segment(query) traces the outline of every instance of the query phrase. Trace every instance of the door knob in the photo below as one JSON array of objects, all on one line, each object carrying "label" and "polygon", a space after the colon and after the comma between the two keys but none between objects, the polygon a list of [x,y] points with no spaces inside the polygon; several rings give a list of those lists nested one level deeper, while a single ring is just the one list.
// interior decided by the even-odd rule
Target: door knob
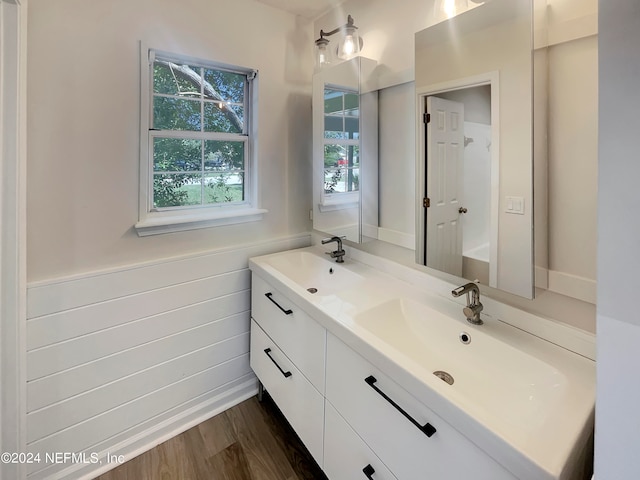
[{"label": "door knob", "polygon": [[468,210],[464,207],[460,207],[458,211],[461,214],[466,214]]}]

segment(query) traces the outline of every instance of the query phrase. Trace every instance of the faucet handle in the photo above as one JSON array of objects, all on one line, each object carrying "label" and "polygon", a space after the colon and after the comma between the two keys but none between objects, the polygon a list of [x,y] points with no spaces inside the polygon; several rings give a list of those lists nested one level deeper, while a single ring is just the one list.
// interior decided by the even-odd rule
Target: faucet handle
[{"label": "faucet handle", "polygon": [[346,239],[346,235],[342,235],[344,236],[338,236],[328,237],[321,240],[321,243],[324,244],[329,243],[335,241],[340,241]]}]

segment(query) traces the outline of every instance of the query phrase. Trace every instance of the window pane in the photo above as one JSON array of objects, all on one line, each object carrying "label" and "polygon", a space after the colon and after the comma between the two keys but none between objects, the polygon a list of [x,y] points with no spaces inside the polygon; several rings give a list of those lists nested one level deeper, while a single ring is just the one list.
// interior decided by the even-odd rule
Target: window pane
[{"label": "window pane", "polygon": [[198,140],[166,138],[157,138],[154,138],[153,152],[154,172],[189,171],[201,171],[202,153],[202,141]]},{"label": "window pane", "polygon": [[359,190],[359,168],[332,168],[330,169],[325,169],[324,174],[325,193],[329,193],[333,194],[350,192]]},{"label": "window pane", "polygon": [[204,69],[205,83],[205,98],[209,98],[215,100],[223,100],[227,102],[238,103],[243,104],[244,102],[246,76],[247,75],[210,69]]},{"label": "window pane", "polygon": [[229,106],[220,102],[206,102],[204,106],[204,119],[205,131],[212,132],[239,133],[243,133],[244,112],[242,107],[233,106]]},{"label": "window pane", "polygon": [[351,92],[332,89],[325,89],[324,95],[325,131],[324,136],[328,139],[359,139],[359,98],[358,94]]},{"label": "window pane", "polygon": [[351,167],[359,167],[359,147],[357,146],[349,146],[348,148],[347,146],[348,154],[348,166]]},{"label": "window pane", "polygon": [[161,130],[176,130],[201,131],[201,102],[192,100],[160,97],[154,96],[154,115],[153,128]]},{"label": "window pane", "polygon": [[345,116],[358,117],[359,115],[359,98],[358,94],[352,93],[345,93],[344,98],[344,112]]},{"label": "window pane", "polygon": [[325,157],[324,162],[325,172],[324,177],[325,189],[325,193],[341,193],[355,191],[359,191],[359,147],[355,145],[344,146],[329,144],[325,146]]},{"label": "window pane", "polygon": [[346,166],[348,159],[348,153],[347,148],[341,145],[329,144],[325,145],[324,166],[326,168],[336,167],[341,166]]},{"label": "window pane", "polygon": [[154,175],[153,195],[153,203],[155,208],[160,208],[181,206],[196,205],[201,204],[202,190],[201,182],[202,178],[200,174],[193,173],[189,174],[158,174]]},{"label": "window pane", "polygon": [[244,200],[244,172],[225,173],[221,173],[205,176],[205,194],[204,203],[210,204],[236,202],[240,202]]},{"label": "window pane", "polygon": [[181,65],[167,61],[157,59],[154,63],[153,74],[154,92],[159,93],[184,96],[189,97],[201,97],[201,69],[197,67],[185,65]]},{"label": "window pane", "polygon": [[325,114],[338,114],[342,115],[343,107],[343,92],[331,89],[325,89],[324,96]]},{"label": "window pane", "polygon": [[330,139],[347,139],[349,138],[345,132],[344,121],[344,117],[340,116],[335,116],[325,115],[325,138]]},{"label": "window pane", "polygon": [[205,142],[205,151],[204,155],[205,161],[205,171],[220,172],[239,171],[244,171],[245,146],[244,142],[222,141],[215,141],[209,140]]}]

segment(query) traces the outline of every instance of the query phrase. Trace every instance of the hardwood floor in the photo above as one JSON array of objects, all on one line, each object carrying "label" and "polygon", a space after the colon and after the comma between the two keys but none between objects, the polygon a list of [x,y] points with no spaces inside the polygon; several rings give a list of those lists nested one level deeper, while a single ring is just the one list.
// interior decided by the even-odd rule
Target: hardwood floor
[{"label": "hardwood floor", "polygon": [[112,470],[100,476],[95,480],[327,480],[325,476],[270,398],[266,393],[262,403],[253,397],[169,440]]}]

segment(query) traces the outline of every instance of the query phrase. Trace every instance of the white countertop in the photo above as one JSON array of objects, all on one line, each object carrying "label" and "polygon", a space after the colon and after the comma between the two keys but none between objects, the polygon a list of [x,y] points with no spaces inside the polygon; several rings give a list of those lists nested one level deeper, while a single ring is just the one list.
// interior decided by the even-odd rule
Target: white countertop
[{"label": "white countertop", "polygon": [[[271,283],[331,333],[340,339],[390,377],[519,478],[533,480],[564,479],[567,473],[564,469],[579,452],[576,446],[583,445],[592,432],[595,397],[595,363],[589,359],[510,325],[489,314],[483,315],[484,325],[476,326],[467,323],[459,301],[442,296],[452,288],[443,282],[434,289],[433,279],[424,274],[426,284],[431,284],[428,291],[415,283],[422,278],[410,273],[402,281],[402,266],[390,268],[399,274],[394,276],[347,257],[344,264],[331,263],[316,246],[303,249],[252,258],[248,264],[253,272]],[[505,378],[515,379],[520,386],[530,387],[532,395],[512,395],[507,385],[487,382],[479,387],[478,395],[452,388],[434,375],[431,366],[409,355],[363,326],[359,320],[368,309],[399,298],[425,305],[447,316],[453,328],[481,338],[489,336],[500,355],[505,357],[503,370],[511,372]],[[501,308],[490,301],[493,311],[510,317],[510,323],[535,322],[535,317],[513,308]],[[521,358],[529,361],[549,378],[541,379],[548,384],[539,396],[536,383],[541,383],[540,373],[535,377],[526,365],[520,375],[517,366],[530,364],[518,362]],[[305,272],[317,266],[334,265],[335,275],[328,282]],[[295,265],[301,259],[314,260],[314,265]],[[501,356],[492,365],[500,371]],[[318,293],[310,294],[307,287],[318,287]],[[479,354],[489,357],[496,352],[485,351]],[[351,289],[349,283],[354,277],[359,279]]]}]

